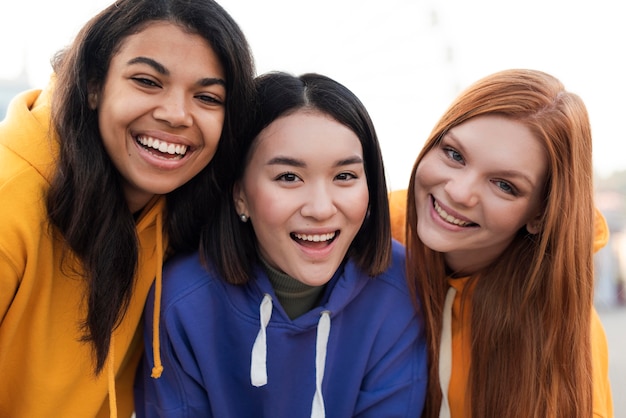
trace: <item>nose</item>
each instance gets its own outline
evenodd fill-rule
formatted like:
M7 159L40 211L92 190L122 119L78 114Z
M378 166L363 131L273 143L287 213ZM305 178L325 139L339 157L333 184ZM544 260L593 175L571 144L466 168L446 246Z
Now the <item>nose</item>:
M315 184L303 191L305 201L301 208L301 216L308 218L313 218L317 220L325 220L337 213L337 208L332 194L328 187L324 184Z
M444 189L453 203L467 207L474 207L479 201L479 192L477 179L470 174L464 173L448 179L444 187Z
M163 95L161 99L161 103L155 108L153 115L155 119L162 121L175 128L182 127L190 127L193 123L193 119L189 109L190 104L188 103L185 95L181 92L172 91L167 94Z

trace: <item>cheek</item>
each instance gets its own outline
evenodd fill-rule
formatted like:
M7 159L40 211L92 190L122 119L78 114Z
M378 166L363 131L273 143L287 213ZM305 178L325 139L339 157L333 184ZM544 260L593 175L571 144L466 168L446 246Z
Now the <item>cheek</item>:
M205 147L212 148L214 153L220 140L222 133L224 121L224 112L214 113L198 118L201 122L200 129Z
M503 205L499 206L494 204L486 218L491 220L492 228L507 236L512 236L524 226L528 221L527 206L521 207L522 206Z
M427 155L420 163L417 168L415 174L415 194L418 195L422 192L426 192L424 189L436 184L440 177L441 177L442 169L441 167L437 167L437 164Z
M366 186L359 192L348 206L351 211L350 217L356 221L360 226L365 219L369 205L369 191Z
M106 108L98 108L98 119L99 131L104 148L111 159L115 161L122 154L126 153L124 143L126 139L126 132L122 125L123 123L112 111L112 109Z
M217 148L217 142L212 146L205 146L200 153L200 155L195 159L194 163L194 167L193 171L195 171L194 176L204 169L212 160L215 155Z
M289 199L283 199L277 198L276 194L271 193L263 184L255 183L245 185L245 198L252 222L256 221L257 225L261 224L274 226L284 223L290 212Z

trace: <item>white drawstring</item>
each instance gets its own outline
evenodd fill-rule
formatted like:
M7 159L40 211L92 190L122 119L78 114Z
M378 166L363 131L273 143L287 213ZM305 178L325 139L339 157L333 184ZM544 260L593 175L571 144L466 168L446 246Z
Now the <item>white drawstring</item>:
M442 398L439 416L441 418L449 418L451 416L448 399L448 392L451 375L452 357L452 333L451 329L452 307L456 293L455 287L450 287L447 293L444 305L441 341L439 355L439 377L442 394Z
M271 298L267 293L263 299L259 308L260 314L260 329L256 338L252 349L250 374L252 386L258 387L266 385L268 380L267 373L267 340L266 329L271 317L273 307ZM322 384L324 376L327 350L330 328L330 311L323 311L318 322L316 341L316 354L315 358L316 376L316 389L312 403L311 418L325 418L325 409L322 391Z
M271 317L272 311L272 298L266 293L259 308L260 314L260 329L253 346L251 357L251 368L250 370L251 382L253 386L258 387L263 386L267 384L267 368L266 364L267 352L266 329Z
M323 311L318 323L316 345L316 389L312 405L311 418L325 418L325 410L321 387L324 375L328 340L330 331L330 311Z

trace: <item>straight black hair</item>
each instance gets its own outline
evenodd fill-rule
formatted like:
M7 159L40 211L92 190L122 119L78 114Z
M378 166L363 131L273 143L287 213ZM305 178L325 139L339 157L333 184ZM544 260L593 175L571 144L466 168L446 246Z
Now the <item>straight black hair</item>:
M362 269L372 276L382 273L390 264L391 246L391 233L388 197L382 155L374 126L363 104L348 88L336 81L322 75L310 73L297 77L283 72L271 72L256 78L257 104L253 120L245 136L245 145L240 151L237 161L242 161L228 188L228 195L220 199L219 220L201 237L201 257L206 266L214 265L220 275L230 282L236 284L245 284L251 275L254 263L258 260L255 235L250 224L240 222L235 206L232 193L235 182L241 179L253 148L253 143L260 132L277 119L303 109L319 112L328 116L347 127L356 134L363 148L364 163L370 200L366 218L355 238L348 253Z

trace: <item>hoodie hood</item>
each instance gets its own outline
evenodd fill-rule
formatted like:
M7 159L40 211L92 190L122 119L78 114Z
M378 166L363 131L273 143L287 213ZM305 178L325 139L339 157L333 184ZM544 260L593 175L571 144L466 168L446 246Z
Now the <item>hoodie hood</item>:
M0 144L30 163L49 183L54 172L55 164L59 150L59 141L51 126L51 85L43 90L34 89L26 91L16 96L9 105L5 119L1 122L2 128L10 130L11 135L0 135Z

